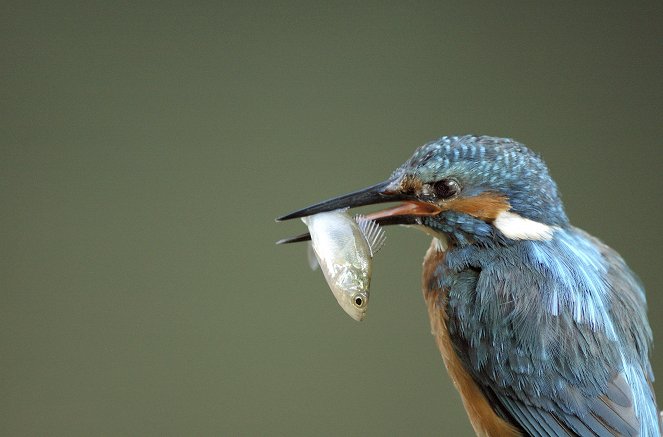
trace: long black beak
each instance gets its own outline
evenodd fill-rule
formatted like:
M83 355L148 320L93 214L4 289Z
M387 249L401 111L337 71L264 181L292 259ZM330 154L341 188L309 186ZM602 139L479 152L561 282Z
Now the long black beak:
M344 208L356 207L384 203L405 201L400 207L392 208L367 215L366 218L373 220L382 226L419 224L419 215L431 215L439 212L437 207L423 203L411 194L403 194L396 184L389 180L361 190L324 201L293 212L276 219L278 222L312 215ZM310 240L309 232L280 240L276 244L282 244L300 242Z
M391 189L391 181L386 181L358 191L330 199L307 207L293 212L276 219L278 221L283 221L335 210L343 208L354 207L390 202L394 202L404 200L408 200L409 196L404 195L395 190Z

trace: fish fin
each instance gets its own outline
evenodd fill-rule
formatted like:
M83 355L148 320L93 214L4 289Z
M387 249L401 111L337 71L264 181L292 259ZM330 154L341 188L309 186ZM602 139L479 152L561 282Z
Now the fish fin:
M307 253L308 261L310 268L314 271L318 269L319 265L315 252L312 245L311 241L309 241L307 245Z
M372 258L384 245L386 240L385 232L376 222L361 215L356 215L354 218L358 225L360 230L368 243Z

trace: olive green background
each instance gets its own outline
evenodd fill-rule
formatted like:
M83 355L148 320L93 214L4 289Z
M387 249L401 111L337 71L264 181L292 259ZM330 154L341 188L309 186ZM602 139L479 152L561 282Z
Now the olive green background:
M420 291L420 265L430 238L405 228L389 228L387 245L375 260L370 310L364 323L354 322L337 306L320 273L308 270L304 245L274 246L275 240L305 231L302 222L276 224L273 218L307 204L381 181L422 143L442 135L472 133L515 137L544 155L559 185L571 220L617 249L646 283L656 345L653 356L659 400L663 398L663 280L661 276L663 60L662 4L553 3L327 2L98 2L2 3L0 18L0 257L0 434L14 435L471 435L471 428L434 345Z

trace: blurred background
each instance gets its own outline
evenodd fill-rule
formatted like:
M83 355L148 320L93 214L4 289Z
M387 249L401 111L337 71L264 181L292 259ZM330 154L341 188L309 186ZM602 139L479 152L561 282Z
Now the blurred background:
M617 249L646 284L656 345L653 354L658 398L663 400L663 279L660 274L663 111L663 5L659 2L576 4L421 2L117 2L3 2L0 18L0 221L0 392L0 430L6 435L471 435L471 428L433 342L420 289L421 262L430 238L405 228L387 229L388 243L375 261L370 309L366 321L357 324L339 308L320 273L307 268L305 245L275 246L275 240L305 231L302 222L274 223L275 217L313 202L382 181L421 144L442 135L472 133L514 137L544 155L559 185L571 220Z

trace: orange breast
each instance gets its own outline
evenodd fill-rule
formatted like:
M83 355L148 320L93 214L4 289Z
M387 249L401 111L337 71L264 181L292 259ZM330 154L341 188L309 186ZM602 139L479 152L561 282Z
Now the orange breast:
M438 251L434 239L424 259L423 286L423 293L428 309L432 332L442 356L446 368L454 384L461 396L463 403L473 427L478 436L493 437L501 437L520 436L519 432L507 422L496 414L479 388L466 370L454 351L447 329L447 316L445 311L447 295L447 290L440 288L428 288L436 267L444 260L444 252Z

